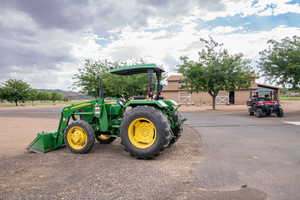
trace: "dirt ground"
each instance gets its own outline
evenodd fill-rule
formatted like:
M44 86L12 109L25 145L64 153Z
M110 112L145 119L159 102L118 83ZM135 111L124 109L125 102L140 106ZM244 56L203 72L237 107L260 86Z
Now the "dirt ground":
M199 155L200 145L200 137L187 127L185 128L186 136L171 148L167 150L160 156L157 159L148 161L134 159L124 152L119 140L110 145L104 145L96 144L92 152L85 155L72 154L68 150L64 148L45 154L26 153L20 148L22 143L27 144L25 137L18 137L19 142L17 150L10 150L10 155L1 150L0 177L0 199L110 199L168 199L175 192L183 191L193 178L193 173L192 166L197 164L202 159ZM41 120L40 127L47 121ZM9 141L11 146L15 146L13 141ZM35 125L30 119L31 127ZM32 129L28 128L24 131L28 132ZM23 128L20 127L14 130L20 130ZM190 141L191 136L194 140Z
M201 158L199 154L201 147L201 142L199 136L190 127L185 127L186 135L171 148L166 150L156 159L148 161L132 158L128 153L124 151L119 139L108 145L104 145L96 143L92 151L88 154L84 155L72 154L65 148L44 154L28 153L25 149L31 141L35 138L37 133L43 131L52 131L57 128L60 106L52 107L39 106L35 107L1 108L0 117L0 123L2 127L0 131L1 144L0 149L0 200L21 199L141 199L167 199L172 196L174 192L183 191L193 178L193 166L200 162ZM193 141L189 140L193 137Z
M265 199L267 194L250 188L245 188L234 191L207 191L199 186L195 169L205 158L202 154L202 142L198 133L187 125L184 129L184 135L172 148L168 149L156 159L147 161L134 159L124 152L119 139L110 145L104 145L96 144L92 152L85 155L72 154L64 148L45 154L28 153L24 150L38 132L56 130L59 115L55 112L62 106L51 107L55 111L48 113L43 111L45 106L38 107L0 108L5 113L0 115L0 122L1 126L0 135L1 140L0 151L0 200L13 199L136 199L236 199L246 200ZM300 108L300 101L290 102L282 102L286 112L298 112ZM217 111L247 111L247 106L225 106L217 105ZM195 107L191 106L182 106L181 111L207 111L212 110L210 106ZM9 110L17 111L12 114Z
M1 129L0 135L2 143L0 146L0 158L5 155L5 156L9 156L21 154L25 152L26 146L30 144L34 137L35 138L37 133L43 131L52 131L56 129L58 121L57 119L53 119L41 118L40 119L34 118L20 118L4 117L0 117L0 124L4 125Z

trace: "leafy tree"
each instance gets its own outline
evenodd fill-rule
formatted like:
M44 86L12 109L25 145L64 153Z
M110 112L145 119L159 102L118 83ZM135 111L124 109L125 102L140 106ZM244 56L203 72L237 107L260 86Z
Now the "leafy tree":
M106 96L117 97L121 95L123 95L127 97L138 95L144 95L148 92L146 91L147 85L147 75L145 74L140 74L125 76L116 75L112 74L105 74L103 81L104 85L104 89Z
M4 100L4 89L0 87L0 102L3 102Z
M99 77L100 77L104 86L104 90L105 96L116 97L123 95L127 96L127 97L135 95L142 95L146 93L147 75L145 74L140 74L128 76L122 76L110 74L109 71L113 64L109 62L105 61L91 62L90 60L86 60L85 64L84 64L83 68L79 69L78 73L74 75L73 80L74 78L74 86L81 89L81 93L86 93L91 96L98 97L99 95Z
M64 99L64 95L62 93L56 92L51 92L50 94L50 98L53 102L54 104L55 102L56 101L63 100Z
M274 39L268 41L269 47L259 53L261 57L259 63L264 76L266 76L269 80L277 83L278 84L286 86L295 89L299 88L300 84L300 37L296 36L291 37L293 38L286 37L280 41L272 40Z
M73 76L74 84L74 86L80 88L82 93L86 93L91 96L96 97L100 96L99 95L99 78L101 77L102 79L109 70L109 63L105 61L106 62L94 62L94 63L87 59L83 67L79 69L78 73Z
M3 98L8 101L10 102L14 102L16 105L17 107L19 102L25 102L29 97L30 91L31 89L28 83L24 82L20 80L12 79L10 79L5 82L3 86Z
M242 54L232 55L225 49L222 48L223 45L218 43L211 38L210 40L200 39L206 46L199 52L199 58L198 62L192 61L187 57L181 57L183 64L179 65L179 70L184 76L182 89L183 87L191 92L199 92L203 91L208 93L212 98L212 106L215 111L216 98L220 91L224 90L227 91L231 91L242 88L246 88L250 86L254 78L250 70L249 63L248 61L244 59Z
M37 100L44 101L51 100L51 93L44 91L39 91L37 95Z
M32 103L33 106L34 101L38 100L38 91L34 89L30 89L29 92L28 101L29 99Z

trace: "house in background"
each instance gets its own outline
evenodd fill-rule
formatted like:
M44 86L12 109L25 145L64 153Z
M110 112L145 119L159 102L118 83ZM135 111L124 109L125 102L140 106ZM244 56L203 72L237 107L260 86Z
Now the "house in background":
M207 92L191 93L181 88L183 76L180 74L175 75L170 75L167 79L168 84L163 88L163 96L167 99L172 99L181 104L200 105L212 105L212 98ZM220 91L216 99L216 104L234 104L239 105L246 104L246 102L249 98L250 91L260 90L267 91L274 91L274 94L278 96L279 92L279 87L277 87L256 83L255 82L247 89L241 89L229 92L225 91Z

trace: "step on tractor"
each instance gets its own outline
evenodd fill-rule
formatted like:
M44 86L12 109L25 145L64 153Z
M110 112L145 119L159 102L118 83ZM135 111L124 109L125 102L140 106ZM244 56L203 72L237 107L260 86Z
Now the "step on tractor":
M267 116L271 116L273 112L274 113L279 117L283 117L284 116L284 112L281 106L277 96L273 91L253 91L255 92L250 92L250 96L248 101L247 102L247 106L249 106L248 111L250 116L254 115L258 118L264 117Z
M147 91L147 96L133 96L126 100L125 98L104 98L103 84L99 84L99 97L94 100L74 105L68 106L62 109L59 123L57 131L53 132L46 132L38 133L37 137L34 139L27 149L32 152L48 152L59 148L65 146L73 153L88 153L93 147L96 141L101 144L108 144L114 141L117 137L121 137L121 143L129 154L137 158L144 159L150 159L158 155L165 149L175 143L181 135L184 120L178 110L179 106L175 101L164 99L161 95L162 88L161 81L161 77L164 70L154 64L141 64L139 65L125 66L111 69L110 73L121 75L129 75L143 73L147 73L148 84ZM153 84L154 80L156 80L156 84Z

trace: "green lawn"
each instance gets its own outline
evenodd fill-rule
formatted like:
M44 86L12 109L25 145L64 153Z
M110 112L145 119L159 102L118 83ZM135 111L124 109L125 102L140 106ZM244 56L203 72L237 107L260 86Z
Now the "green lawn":
M293 100L293 101L297 100L295 101L300 101L300 97L281 97L280 100L285 101Z

